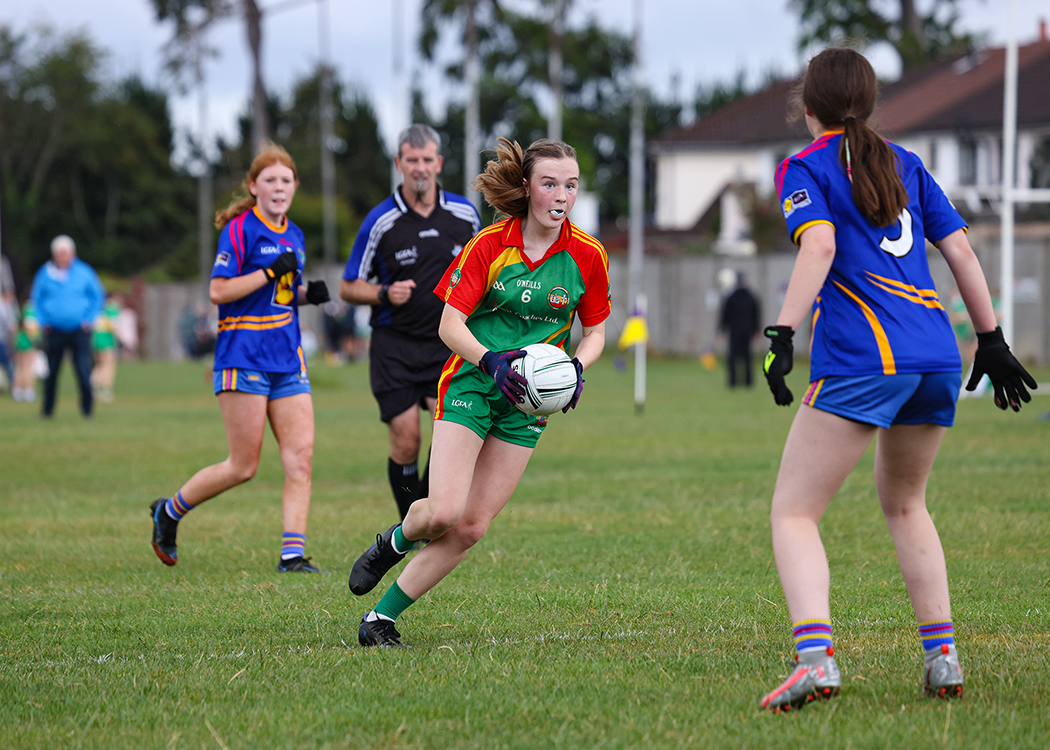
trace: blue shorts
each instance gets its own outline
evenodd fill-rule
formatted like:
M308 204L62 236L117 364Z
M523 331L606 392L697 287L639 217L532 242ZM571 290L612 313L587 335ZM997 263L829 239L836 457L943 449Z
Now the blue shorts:
M856 421L885 428L895 425L932 424L949 427L953 425L957 399L961 384L961 372L940 372L942 373L857 376L830 376L812 382L802 400L803 404Z
M310 394L311 388L307 372L285 373L262 372L235 368L229 368L215 371L213 375L213 385L216 395L222 392L231 391L267 396L269 400L273 400L303 393Z

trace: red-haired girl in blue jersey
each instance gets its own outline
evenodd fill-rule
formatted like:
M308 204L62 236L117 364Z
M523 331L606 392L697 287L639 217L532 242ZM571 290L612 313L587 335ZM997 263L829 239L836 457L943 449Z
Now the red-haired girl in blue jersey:
M160 560L170 566L177 563L176 533L179 520L194 507L253 477L258 467L267 419L277 440L285 476L282 498L283 533L281 554L277 569L282 572L320 572L305 555L305 536L310 501L314 423L311 390L300 339L298 307L302 303L321 304L330 298L323 280L300 284L305 257L304 233L285 216L299 183L295 163L283 148L268 142L252 163L242 187L247 194L217 214L215 224L221 231L209 289L210 300L219 307L218 334L214 364L214 385L228 438L229 454L226 460L198 471L171 498L158 498L150 507L153 524L153 547Z
M828 49L811 60L802 86L801 103L814 144L779 165L776 185L789 231L800 248L777 324L765 330L772 343L763 368L777 404L789 405L793 397L784 380L792 365L792 335L807 315L812 315L811 381L787 438L772 502L771 519L774 555L793 624L799 665L780 686L762 698L761 705L773 712L802 707L811 700L836 696L842 683L831 639L829 566L818 529L823 512L876 435L875 482L924 647L924 691L945 698L962 696L963 678L955 646L945 560L939 537L925 504L925 486L945 431L953 422L962 369L951 324L932 281L926 254L926 239L935 244L949 265L980 340L969 390L987 372L995 389L997 406L1018 410L1036 384L1010 352L997 325L985 277L965 235L965 223L915 155L882 139L866 125L877 99L876 75L865 57L850 49Z

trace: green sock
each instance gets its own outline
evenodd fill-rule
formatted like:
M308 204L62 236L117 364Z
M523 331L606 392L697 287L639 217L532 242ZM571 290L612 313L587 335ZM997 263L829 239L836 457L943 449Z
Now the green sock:
M402 591L396 580L377 604L374 610L376 614L381 615L392 620L396 620L398 616L415 601Z
M407 540L403 532L403 525L399 524L394 530L392 536L392 540L395 551L401 554L407 553L411 549L413 542L409 540Z

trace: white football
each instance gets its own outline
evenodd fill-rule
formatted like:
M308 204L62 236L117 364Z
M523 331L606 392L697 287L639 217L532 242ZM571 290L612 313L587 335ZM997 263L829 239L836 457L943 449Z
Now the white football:
M576 389L577 375L575 366L563 350L550 344L539 343L525 346L526 355L511 362L511 367L525 378L527 385L524 403L516 404L517 408L525 413L540 416L546 416L561 410L569 403Z

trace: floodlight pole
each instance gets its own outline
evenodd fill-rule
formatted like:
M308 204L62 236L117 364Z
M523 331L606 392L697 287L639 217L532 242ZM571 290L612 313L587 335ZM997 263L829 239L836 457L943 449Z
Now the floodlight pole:
M202 288L202 302L210 303L209 284L215 253L212 235L212 227L214 203L211 168L206 149L208 118L208 102L203 61L203 40L198 52L197 69L197 80L199 88L199 97L198 106L200 142L198 146L198 155L201 172L198 179L198 244L199 266Z
M336 248L337 240L336 225L335 166L331 146L333 136L332 71L329 60L329 8L327 0L318 0L319 48L321 53L319 86L320 92L320 113L321 169L323 204L323 254L325 265L330 268L336 264Z
M402 0L393 0L391 9L392 13L392 68L393 88L396 101L403 95L406 100L395 105L395 111L394 146L396 155L399 147L396 140L402 130L410 125L412 120L412 111L411 96L406 90L407 85L404 81L403 11ZM400 183L400 177L393 159L390 166L391 170L391 192L396 191ZM400 117L408 115L403 121Z
M1014 342L1014 228L1015 214L1014 210L1017 108L1018 49L1016 31L1016 0L1010 0L1008 21L1008 39L1005 54L1002 175L1000 299L1002 315L1001 326L1007 342Z
M629 199L630 203L628 261L628 305L633 308L632 315L646 316L646 301L642 293L644 268L643 258L644 254L644 107L642 73L642 50L643 0L634 0L633 65L633 82L629 177ZM643 411L646 398L646 354L647 340L635 344L635 386L634 399L637 414Z
M564 98L563 63L563 49L565 30L566 0L554 0L553 15L553 20L551 28L551 41L548 59L548 76L553 98L552 112L548 122L548 136L550 140L560 141L563 137L563 102Z
M467 97L465 116L464 169L464 194L477 210L481 209L481 195L472 188L471 184L480 171L480 66L477 15L477 0L467 0L467 16L465 34L466 49L465 78Z

